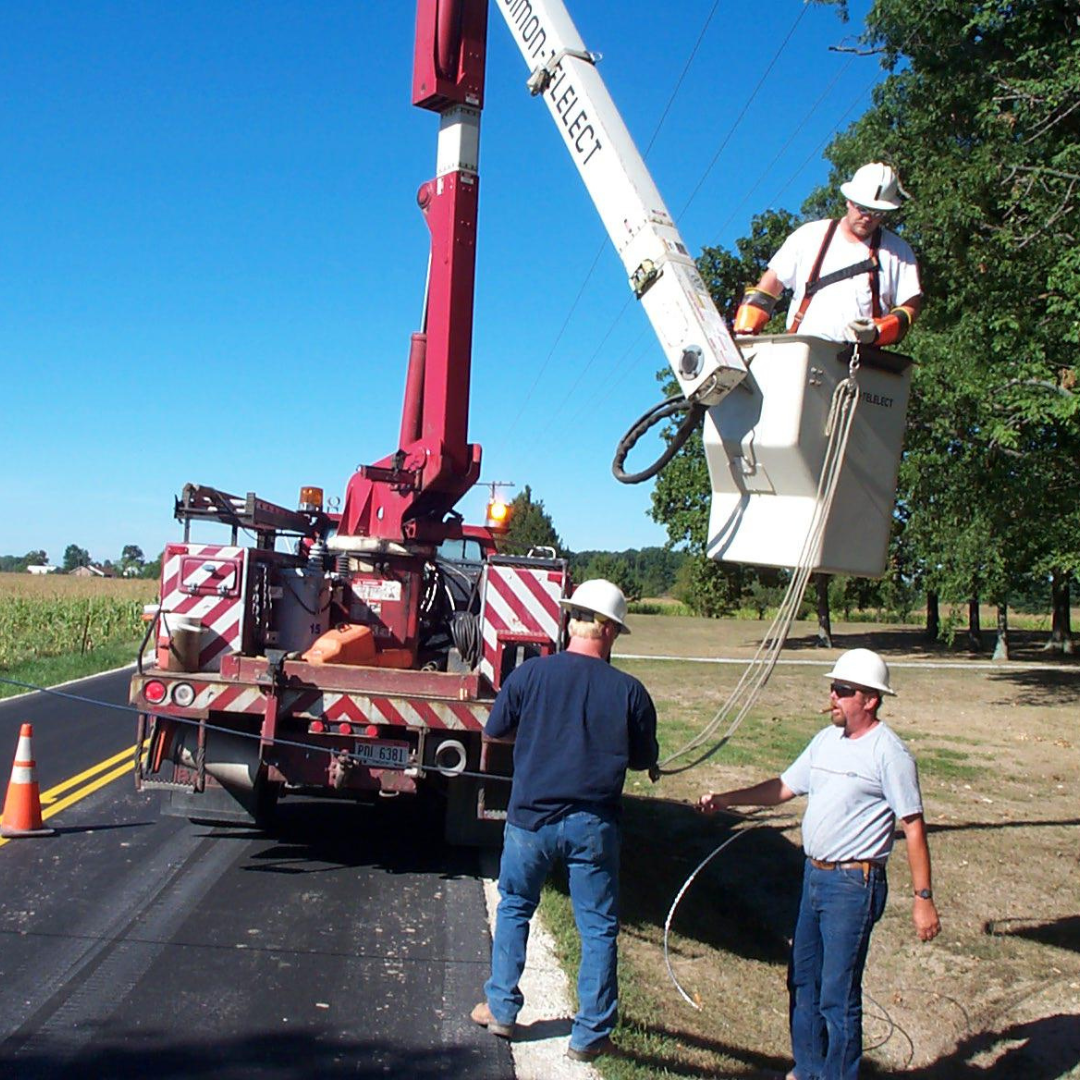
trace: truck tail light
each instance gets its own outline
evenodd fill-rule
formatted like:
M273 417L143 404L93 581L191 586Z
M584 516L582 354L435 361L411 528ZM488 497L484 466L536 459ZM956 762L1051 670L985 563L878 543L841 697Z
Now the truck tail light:
M164 682L156 680L151 680L144 684L143 689L143 697L149 704L158 705L165 701L167 694L167 688Z
M191 706L195 699L196 693L193 684L186 682L180 682L174 685L171 693L172 701L177 705L185 708Z
M370 723L365 729L365 735L370 738L376 738L380 735L380 730L378 726Z
M338 732L343 735L351 735L353 731L352 725L346 722L343 722L338 725Z

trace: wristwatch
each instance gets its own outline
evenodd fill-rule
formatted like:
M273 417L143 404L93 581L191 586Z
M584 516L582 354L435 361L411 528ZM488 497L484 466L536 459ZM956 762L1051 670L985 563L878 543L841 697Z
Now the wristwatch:
M914 897L921 898L927 900L932 899L932 891L928 888L914 890Z

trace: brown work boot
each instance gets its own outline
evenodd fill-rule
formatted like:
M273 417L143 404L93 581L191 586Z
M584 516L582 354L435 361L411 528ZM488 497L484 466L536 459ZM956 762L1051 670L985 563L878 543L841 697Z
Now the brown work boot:
M470 1017L473 1022L485 1028L494 1035L508 1039L512 1037L514 1032L514 1023L504 1024L496 1020L491 1011L487 1002L483 1001L476 1005L470 1013Z
M579 1050L570 1045L566 1052L566 1057L570 1060L578 1062L591 1062L604 1055L618 1055L618 1049L609 1037L605 1037L585 1048Z

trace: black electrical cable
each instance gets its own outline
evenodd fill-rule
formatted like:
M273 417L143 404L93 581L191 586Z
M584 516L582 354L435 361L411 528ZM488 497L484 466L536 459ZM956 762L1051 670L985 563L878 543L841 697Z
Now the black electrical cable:
M666 466L702 422L707 407L698 403L690 404L683 395L660 401L635 422L619 442L612 465L613 474L621 483L636 484L652 478ZM680 424L666 449L654 463L640 472L628 474L623 467L626 457L643 434L656 424L685 410L687 414Z

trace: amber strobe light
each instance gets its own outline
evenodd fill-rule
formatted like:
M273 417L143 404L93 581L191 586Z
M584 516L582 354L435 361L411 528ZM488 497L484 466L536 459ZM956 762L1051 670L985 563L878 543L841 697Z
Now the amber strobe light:
M499 499L492 499L487 503L486 522L487 528L503 530L509 527L510 509L507 503Z
M312 486L303 486L300 488L299 505L299 510L303 512L320 512L323 508L323 488Z

